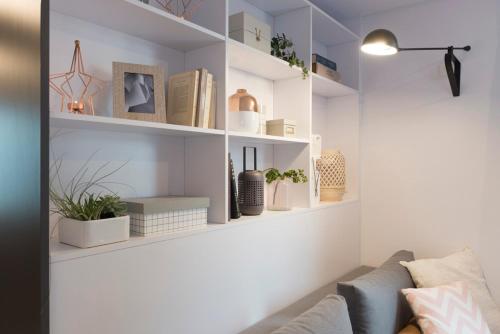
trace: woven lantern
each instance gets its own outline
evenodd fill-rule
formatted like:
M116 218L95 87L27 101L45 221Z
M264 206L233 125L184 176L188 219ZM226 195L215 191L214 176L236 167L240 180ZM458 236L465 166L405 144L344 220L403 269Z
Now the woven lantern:
M320 183L320 197L321 201L341 201L345 192L345 182L346 178L345 173L346 167L345 162L345 158L341 151L337 150L323 150L322 153L321 158L318 162L318 169L319 169L321 178Z

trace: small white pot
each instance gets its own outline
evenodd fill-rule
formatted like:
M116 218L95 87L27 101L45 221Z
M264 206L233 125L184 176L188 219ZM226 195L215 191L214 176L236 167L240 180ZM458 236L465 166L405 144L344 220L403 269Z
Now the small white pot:
M62 218L59 224L59 242L82 248L88 248L128 240L130 232L130 217L127 216L113 218L89 221L82 221L66 218Z
M268 185L267 206L268 210L275 211L287 211L292 209L291 202L291 198L290 183L286 180L282 181L275 181Z

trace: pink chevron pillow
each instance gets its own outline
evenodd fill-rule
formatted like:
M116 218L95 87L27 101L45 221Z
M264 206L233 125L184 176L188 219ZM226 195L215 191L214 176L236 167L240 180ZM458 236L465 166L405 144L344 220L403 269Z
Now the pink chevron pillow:
M490 330L476 302L472 299L472 295L466 284L462 282L459 282L448 285L440 286L433 288L407 289L402 290L412 309L424 334L491 334Z

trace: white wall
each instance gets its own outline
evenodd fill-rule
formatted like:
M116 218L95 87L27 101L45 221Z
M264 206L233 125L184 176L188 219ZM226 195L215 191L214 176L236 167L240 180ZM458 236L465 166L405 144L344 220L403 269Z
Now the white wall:
M500 151L499 147L500 143L500 20L497 16L497 46L494 73L495 79L490 91L491 100L490 107L488 135L487 140L485 186L483 203L484 205L485 214L481 228L480 241L481 253L488 278L490 282L500 282L500 270L496 256L498 255L500 248L498 241L500 234L500 207L499 203L500 195ZM497 300L500 300L500 288L499 283L490 284ZM497 6L496 13L500 13L500 1L497 1Z
M347 202L335 207L318 209L237 225L227 225L222 228L186 237L59 262L51 263L51 334L119 333L124 334L175 333L234 334L359 266L359 202Z
M481 254L491 287L499 298L500 282L496 255L500 250L497 240L499 233L499 173L500 159L498 146L500 129L498 96L500 92L499 75L500 62L497 0L440 0L367 17L363 21L363 35L376 28L386 28L397 34L401 47L441 46L471 44L471 53L456 52L462 62L462 97L452 98L445 71L442 52L421 52L403 53L390 57L362 57L362 174L362 261L368 264L378 264L396 250L403 248L415 250L417 257L443 256L469 245Z

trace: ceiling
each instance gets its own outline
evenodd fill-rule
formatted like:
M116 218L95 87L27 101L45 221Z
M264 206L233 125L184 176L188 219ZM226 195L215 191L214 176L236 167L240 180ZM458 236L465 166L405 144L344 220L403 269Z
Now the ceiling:
M334 17L341 19L347 19L365 16L394 9L401 7L405 7L428 1L430 0L310 0L315 4Z

